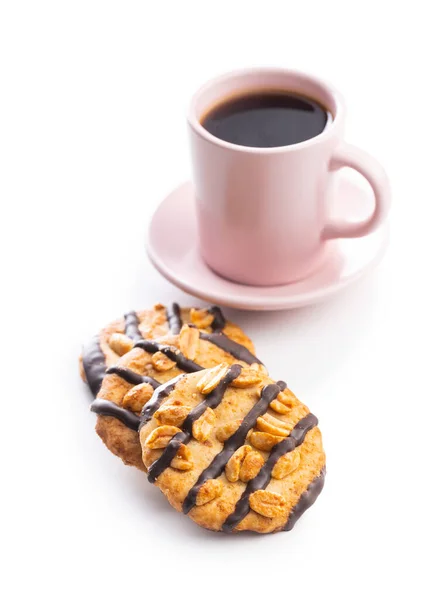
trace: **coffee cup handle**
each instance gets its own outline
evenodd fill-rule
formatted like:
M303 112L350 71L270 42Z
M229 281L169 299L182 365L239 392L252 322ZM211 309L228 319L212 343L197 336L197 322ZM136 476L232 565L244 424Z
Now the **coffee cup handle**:
M382 166L372 157L362 150L354 146L344 143L336 149L329 163L329 170L334 171L347 166L360 173L369 183L374 193L375 199L375 207L371 216L365 220L358 223L343 222L339 221L328 223L324 228L321 235L323 240L338 238L352 238L365 236L374 230L384 221L390 206L390 186L388 178Z

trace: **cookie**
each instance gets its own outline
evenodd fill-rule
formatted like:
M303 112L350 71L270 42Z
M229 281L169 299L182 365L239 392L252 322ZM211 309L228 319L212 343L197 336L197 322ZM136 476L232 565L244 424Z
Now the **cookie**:
M181 327L179 333L171 333L156 340L139 340L130 351L117 360L104 374L98 395L91 405L91 410L97 414L96 431L107 447L125 463L146 471L142 460L138 432L141 409L158 387L181 374L195 372L220 364L222 361L230 364L238 362L260 372L267 371L252 352L254 349L251 341L236 325L223 322L221 313L220 326L215 328L215 318L210 324L208 317L216 314L212 311L199 311L202 321L197 320L197 313L189 311L191 320L203 326L203 330L187 324L178 323L174 331ZM234 340L242 340L247 346L241 344Z
M175 303L169 307L159 304L150 309L137 312L131 311L107 326L84 347L80 359L80 369L82 378L89 386L94 396L98 394L107 367L111 366L117 362L119 358L133 348L134 344L142 339L154 339L171 334L179 334L183 323L189 323L208 333L224 332L227 336L253 351L252 342L238 327L226 321L220 309L214 306L207 309L181 308Z
M297 520L316 499L323 487L325 472L325 456L317 418L300 402L283 381L276 382L260 371L234 364L217 366L211 369L180 376L157 388L142 410L140 433L143 461L148 470L148 479L157 485L174 508L188 515L198 524L210 530L229 532L248 531L267 533L291 529Z

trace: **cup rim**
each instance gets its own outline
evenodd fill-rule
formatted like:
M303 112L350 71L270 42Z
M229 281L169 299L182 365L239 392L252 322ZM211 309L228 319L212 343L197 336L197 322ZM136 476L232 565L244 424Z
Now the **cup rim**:
M197 90L190 101L187 120L190 126L200 137L213 144L230 150L253 154L269 154L286 153L310 147L323 141L333 134L343 120L344 114L344 103L341 94L329 83L308 73L298 70L273 67L257 67L255 68L247 68L230 71L210 79ZM289 145L264 148L239 145L218 138L209 132L201 125L196 109L197 102L201 95L216 85L233 78L253 74L253 73L276 74L287 74L301 77L312 81L322 88L331 98L335 106L335 113L321 133L314 137L304 141Z

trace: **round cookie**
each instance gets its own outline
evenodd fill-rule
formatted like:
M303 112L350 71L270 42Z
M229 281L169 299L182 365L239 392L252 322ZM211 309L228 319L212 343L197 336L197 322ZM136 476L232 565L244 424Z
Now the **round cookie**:
M253 344L240 328L225 319L220 308L213 306L207 309L181 308L174 302L169 308L159 303L151 309L136 312L132 311L113 322L103 329L87 344L83 348L80 360L80 371L82 379L88 384L94 396L98 393L107 368L115 364L119 358L133 348L134 344L142 339L154 339L171 334L179 334L183 323L194 325L204 332L213 333L222 332L233 340L243 345L253 352Z
M125 463L146 471L141 456L141 450L138 433L141 409L158 387L181 374L199 371L219 364L223 361L229 364L238 362L260 372L267 371L250 350L233 339L232 334L238 339L243 339L252 349L252 342L234 325L226 326L219 332L202 330L185 323L178 334L170 334L156 340L141 340L128 352L106 371L97 397L91 405L91 410L97 414L96 431L107 447Z
M158 387L142 411L140 434L143 461L148 469L148 476L161 490L175 509L189 515L196 523L210 530L229 532L246 530L265 533L291 529L296 521L316 499L323 487L325 471L325 455L317 419L295 396L282 381L275 382L260 371L234 364L218 366L204 371L182 375L165 385Z

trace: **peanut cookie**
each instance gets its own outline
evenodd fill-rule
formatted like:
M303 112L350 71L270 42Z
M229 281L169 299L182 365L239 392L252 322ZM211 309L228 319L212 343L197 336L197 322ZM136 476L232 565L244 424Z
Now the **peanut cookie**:
M168 383L157 388L142 410L140 433L143 461L148 470L148 478L158 486L175 509L189 515L198 524L208 529L227 532L247 530L262 533L291 529L296 521L316 499L323 487L325 471L325 457L317 418L296 398L283 381L275 382L258 370L236 364L230 366L226 364L202 371L179 376Z
M98 393L107 368L117 362L119 358L131 350L136 342L145 339L154 339L171 334L179 334L183 323L191 324L205 332L212 333L223 332L229 337L253 351L252 341L235 325L226 321L220 309L214 306L207 309L181 308L175 303L169 307L159 304L150 309L137 312L131 311L101 330L99 334L84 346L80 361L80 370L82 378L89 386L94 396Z
M133 348L119 359L113 366L109 367L102 379L102 383L97 397L91 405L91 410L98 414L96 431L107 447L127 464L135 466L145 471L141 456L141 450L138 433L140 413L143 406L152 396L158 387L181 374L195 372L224 362L228 364L239 362L246 366L251 365L259 380L266 369L249 349L233 339L242 340L253 350L252 343L239 328L231 324L223 324L219 331L214 330L206 331L208 321L199 322L195 318L195 323L203 325L203 330L191 325L178 323L179 333L171 333L156 340L141 340L135 343ZM192 311L191 320L196 315Z

